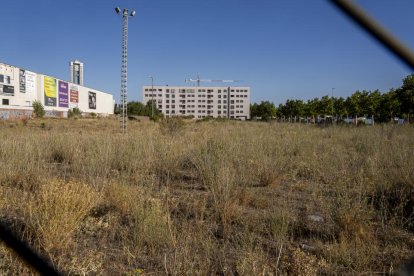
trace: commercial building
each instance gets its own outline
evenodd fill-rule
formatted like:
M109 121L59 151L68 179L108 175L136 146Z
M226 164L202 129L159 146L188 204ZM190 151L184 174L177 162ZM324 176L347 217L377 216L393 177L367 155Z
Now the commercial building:
M53 77L37 73L0 62L0 119L6 119L24 117L30 117L32 113L33 109L32 105L34 101L38 101L42 103L46 112L46 116L61 117L67 117L68 110L74 108L78 108L84 113L92 113L104 115L114 114L114 102L113 95L80 85ZM83 76L81 81L83 83Z
M156 107L167 117L176 116L192 116L197 119L200 119L209 116L216 118L224 118L245 120L250 118L250 87L197 87L165 86L150 86L143 86L142 90L143 96L143 103L145 104L153 99Z

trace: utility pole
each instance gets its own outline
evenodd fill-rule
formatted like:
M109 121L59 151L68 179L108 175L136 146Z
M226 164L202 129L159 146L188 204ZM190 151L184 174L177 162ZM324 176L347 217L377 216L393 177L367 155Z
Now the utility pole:
M121 86L120 101L121 123L121 132L125 134L127 133L127 50L128 28L128 17L131 16L131 17L135 16L136 11L132 11L129 15L128 9L123 9L122 13L123 21L123 27L122 50L122 56L121 79ZM116 7L115 10L117 14L121 14L121 9L118 7Z

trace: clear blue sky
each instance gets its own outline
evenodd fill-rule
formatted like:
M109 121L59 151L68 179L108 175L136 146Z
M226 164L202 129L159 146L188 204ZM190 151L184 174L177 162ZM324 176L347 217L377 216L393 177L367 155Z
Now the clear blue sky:
M120 82L122 23L121 16L115 14L114 7L136 9L137 16L129 20L128 85L128 100L141 100L141 86L151 83L147 76L154 75L156 84L183 85L186 78L194 78L197 72L205 79L236 79L252 87L252 101L270 100L277 104L291 98L306 99L327 95L335 86L335 95L346 97L358 89L387 91L391 88L400 86L402 78L412 72L350 21L326 0L131 0L24 0L14 1L2 0L0 21L2 28L0 43L0 61L67 80L69 79L69 61L77 58L85 63L85 85L114 94L115 100L119 99ZM359 0L359 4L414 50L414 0Z

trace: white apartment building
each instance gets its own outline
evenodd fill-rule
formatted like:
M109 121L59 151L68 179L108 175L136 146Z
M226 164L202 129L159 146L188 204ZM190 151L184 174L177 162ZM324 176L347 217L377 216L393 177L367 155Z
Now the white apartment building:
M196 87L174 86L154 86L152 92L152 86L143 86L142 90L143 96L143 104L147 104L147 102L153 99L157 108L167 117L176 116L192 116L196 119L200 119L209 116L216 118L224 118L244 120L250 119L250 87Z

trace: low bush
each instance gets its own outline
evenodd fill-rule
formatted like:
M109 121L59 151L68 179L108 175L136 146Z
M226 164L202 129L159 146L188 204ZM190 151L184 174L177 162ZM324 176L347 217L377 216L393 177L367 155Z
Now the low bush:
M160 121L160 127L161 133L163 133L165 135L171 135L173 136L179 134L184 129L185 125L185 123L182 118L178 117L166 117Z
M82 117L82 111L78 108L72 108L74 109L69 109L68 114L68 118L77 118Z
M35 117L40 118L44 117L45 113L44 107L43 106L41 102L39 101L35 101L32 103L33 109L33 110Z

